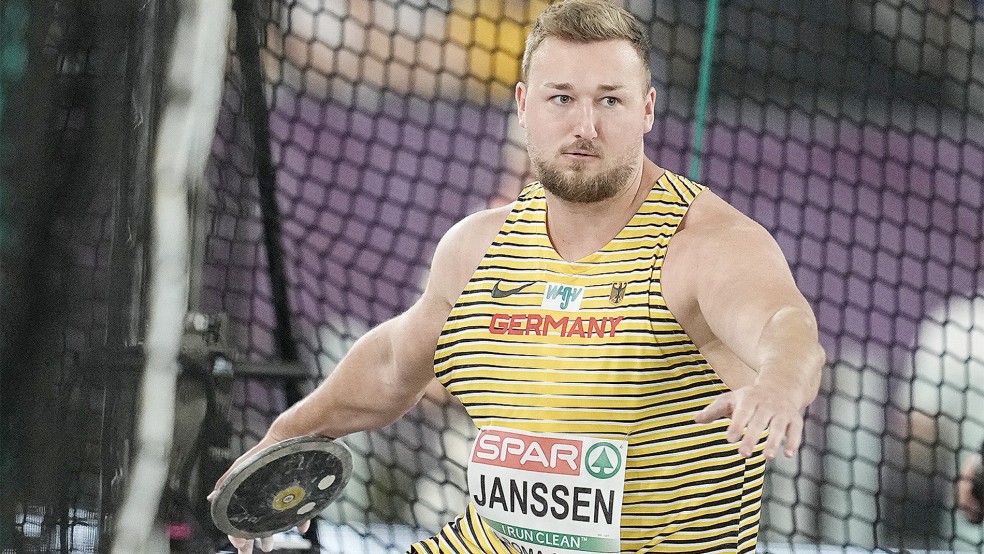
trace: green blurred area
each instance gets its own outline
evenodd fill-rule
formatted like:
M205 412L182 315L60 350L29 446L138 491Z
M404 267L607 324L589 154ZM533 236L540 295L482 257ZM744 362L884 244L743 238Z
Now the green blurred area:
M24 74L27 66L27 56L26 33L28 18L28 7L20 0L9 0L0 7L0 167L4 164L10 154L5 132L5 118L9 95L9 91L13 88ZM6 212L6 186L4 173L0 170L0 242L6 241L8 225L4 216ZM0 464L5 459L0 455Z
M27 68L27 37L28 9L25 3L18 0L9 0L0 5L0 246L5 248L9 235L9 216L8 187L4 170L11 154L7 139L6 111L9 104L10 91L16 87ZM13 461L11 443L12 438L9 418L3 418L0 422L0 477L6 483L12 469ZM0 545L8 544L14 531L11 527L12 521L5 512L0 527ZM3 402L3 391L0 389L0 402ZM0 287L5 285L0 278Z

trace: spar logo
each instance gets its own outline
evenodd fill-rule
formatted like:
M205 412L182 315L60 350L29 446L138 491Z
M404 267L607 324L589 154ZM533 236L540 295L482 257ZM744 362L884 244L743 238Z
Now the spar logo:
M534 436L495 429L484 429L478 437L471 462L513 469L520 469L534 472L576 476L580 474L582 467L592 476L599 479L608 479L618 474L623 464L623 456L616 446L608 442L597 442L585 450L583 440L553 437Z
M582 440L548 437L537 437L504 431L487 429L482 431L477 440L471 462L513 469L520 469L534 472L576 476L580 474L583 445Z
M618 449L612 444L605 442L600 442L591 446L587 451L585 455L585 467L588 473L599 479L607 479L617 474L621 468L622 464L622 457Z

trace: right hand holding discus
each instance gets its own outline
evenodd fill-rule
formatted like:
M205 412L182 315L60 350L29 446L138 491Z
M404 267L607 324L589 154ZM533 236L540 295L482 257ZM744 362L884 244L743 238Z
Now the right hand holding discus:
M346 446L329 438L320 436L302 436L278 442L266 438L240 457L219 480L214 491L208 496L213 520L218 528L229 535L230 541L241 554L250 554L257 539L261 550L268 551L272 548L272 535L296 527L302 533L306 531L312 518L321 512L338 497L351 475L352 457Z

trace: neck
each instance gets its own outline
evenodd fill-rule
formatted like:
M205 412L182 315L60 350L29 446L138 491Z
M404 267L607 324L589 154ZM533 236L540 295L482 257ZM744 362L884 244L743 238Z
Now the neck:
M596 203L574 203L563 200L547 192L547 221L548 233L556 251L566 260L575 261L599 250L611 241L631 219L648 196L652 184L665 171L644 157L642 162L619 192L611 198Z

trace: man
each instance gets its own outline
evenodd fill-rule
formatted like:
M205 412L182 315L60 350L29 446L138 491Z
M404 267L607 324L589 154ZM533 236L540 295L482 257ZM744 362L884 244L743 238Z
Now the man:
M656 91L650 86L648 44L638 20L603 0L568 0L546 9L527 38L522 81L516 87L519 123L527 131L528 153L539 181L527 186L513 204L476 213L456 224L438 244L425 293L409 310L363 336L316 391L281 415L252 452L291 437L313 433L335 437L392 423L417 402L434 373L459 398L480 430L469 466L469 509L433 538L412 546L410 552L512 553L530 545L549 553L578 543L593 552L752 552L755 546L765 458L796 453L804 424L800 411L816 396L824 357L811 308L796 287L780 249L766 231L703 187L657 166L644 155L642 138L653 126ZM252 551L252 541L235 540L242 553Z

